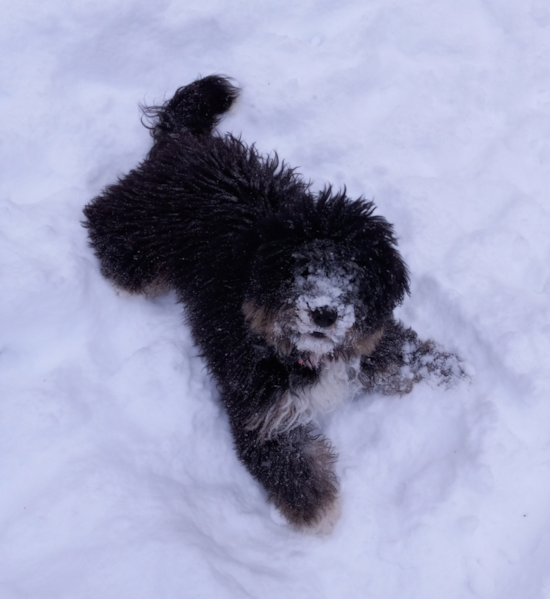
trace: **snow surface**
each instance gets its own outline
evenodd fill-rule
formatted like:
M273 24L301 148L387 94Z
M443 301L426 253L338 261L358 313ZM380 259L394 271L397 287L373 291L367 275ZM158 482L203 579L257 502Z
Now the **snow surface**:
M550 6L546 0L341 0L266 1L20 0L2 3L0 83L0 597L4 599L340 598L397 599L549 599L550 591ZM337 467L342 489L342 518L330 537L309 536L292 531L267 504L263 492L235 458L226 419L172 295L151 300L119 294L102 278L80 222L83 204L142 159L151 141L139 121L138 102L157 103L200 74L230 74L243 89L241 100L222 126L267 151L275 150L318 186L345 183L351 196L365 195L394 224L412 274L412 295L398 312L402 320L471 363L472 381L447 391L421 384L405 397L365 396L335 414L327 430L341 454Z

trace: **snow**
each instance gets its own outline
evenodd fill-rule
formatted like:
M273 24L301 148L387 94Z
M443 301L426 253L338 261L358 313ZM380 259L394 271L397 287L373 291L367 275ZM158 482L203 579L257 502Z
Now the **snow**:
M296 304L296 320L291 323L289 328L297 338L295 345L299 350L309 351L318 356L332 351L334 347L345 343L346 337L355 322L355 312L353 304L349 302L348 294L353 295L352 273L341 272L334 266L335 272L331 273L319 268L305 276L297 276L295 282ZM313 321L312 312L320 308L325 310L330 308L338 318L331 328L319 326ZM315 333L323 334L322 338L314 337Z
M545 0L370 0L281 2L200 0L17 1L2 5L0 88L0 595L3 599L296 598L443 599L550 599L550 8ZM102 278L80 222L85 203L144 157L151 140L139 121L138 102L160 102L179 86L209 73L230 74L243 89L241 100L222 125L267 152L275 149L319 188L329 182L376 202L379 212L393 222L412 275L412 293L398 314L424 338L432 338L467 361L472 381L447 390L421 383L406 397L363 396L334 414L326 429L338 450L342 517L331 535L319 537L291 531L266 502L264 494L235 457L225 416L172 295L150 299L119 294Z

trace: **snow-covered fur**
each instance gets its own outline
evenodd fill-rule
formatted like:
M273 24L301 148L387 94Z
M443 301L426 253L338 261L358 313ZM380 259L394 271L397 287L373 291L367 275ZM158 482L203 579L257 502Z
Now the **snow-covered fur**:
M337 514L337 480L333 472L334 452L317 427L319 416L336 408L346 395L350 380L358 380L366 389L387 393L403 393L427 373L436 372L442 381L460 373L455 359L424 342L393 319L392 312L408 291L408 275L389 222L374 213L373 204L327 188L316 194L298 174L274 156L261 156L256 149L230 134L221 135L212 131L239 93L225 77L209 76L181 88L164 106L144 108L155 143L144 161L116 184L108 187L84 209L91 244L100 260L103 274L118 286L133 293L155 293L172 287L185 305L193 336L218 384L239 457L291 524L302 528L323 526Z

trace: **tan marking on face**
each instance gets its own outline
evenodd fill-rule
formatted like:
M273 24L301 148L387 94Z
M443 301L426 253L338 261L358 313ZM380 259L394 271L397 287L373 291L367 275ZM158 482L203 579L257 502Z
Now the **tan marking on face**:
M382 326L381 328L375 331L371 334L367 336L361 337L357 339L354 345L355 350L357 355L370 356L376 349L379 343L382 338L384 330Z
M269 345L273 347L282 355L290 355L294 347L293 342L287 336L275 333L275 326L277 318L290 318L293 312L275 313L264 306L257 305L253 299L244 303L242 307L243 313L251 331L263 337ZM336 353L343 359L349 359L354 356L370 356L376 349L383 335L383 327L371 333L362 336L353 331L344 346L336 349Z
M273 337L274 331L274 319L265 306L258 306L253 300L243 303L242 309L250 328L253 332L263 336L267 339Z
M158 277L147 285L142 292L147 296L152 298L157 297L166 293L170 290L170 277L169 272L163 276Z
M292 341L283 335L276 334L275 329L276 318L281 317L281 313L276 314L264 306L258 306L253 300L243 303L242 309L251 331L263 337L269 345L273 347L282 355L289 355L293 349Z

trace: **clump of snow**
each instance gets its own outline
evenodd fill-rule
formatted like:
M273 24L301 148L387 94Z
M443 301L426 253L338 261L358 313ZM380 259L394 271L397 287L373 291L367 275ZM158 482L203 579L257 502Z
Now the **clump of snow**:
M329 353L338 345L343 342L348 332L355 323L355 312L353 304L349 300L349 294L354 292L354 285L350 274L336 268L329 275L321 267L305 276L297 276L295 283L295 292L298 294L294 302L296 310L296 317L290 328L297 333L295 343L299 350L312 352L315 356ZM316 309L325 309L334 310L337 315L336 321L329 327L321 327L316 324L312 316ZM321 333L324 337L315 337L314 333Z
M472 2L383 0L339 2L223 3L219 0L149 3L138 0L91 2L22 0L2 6L0 78L0 468L0 598L5 599L138 599L187 597L270 598L368 597L382 599L548 599L550 595L550 160L550 7L542 0ZM470 382L448 389L421 383L407 396L364 395L334 413L326 431L338 451L342 517L329 537L300 535L272 516L265 495L236 459L226 418L173 295L153 299L120 295L102 278L80 222L84 204L143 158L151 142L139 119L138 102L157 104L200 74L230 74L243 88L242 97L222 125L267 152L274 149L320 188L328 182L375 201L379 212L392 222L411 273L412 293L397 314L404 322L470 363Z

